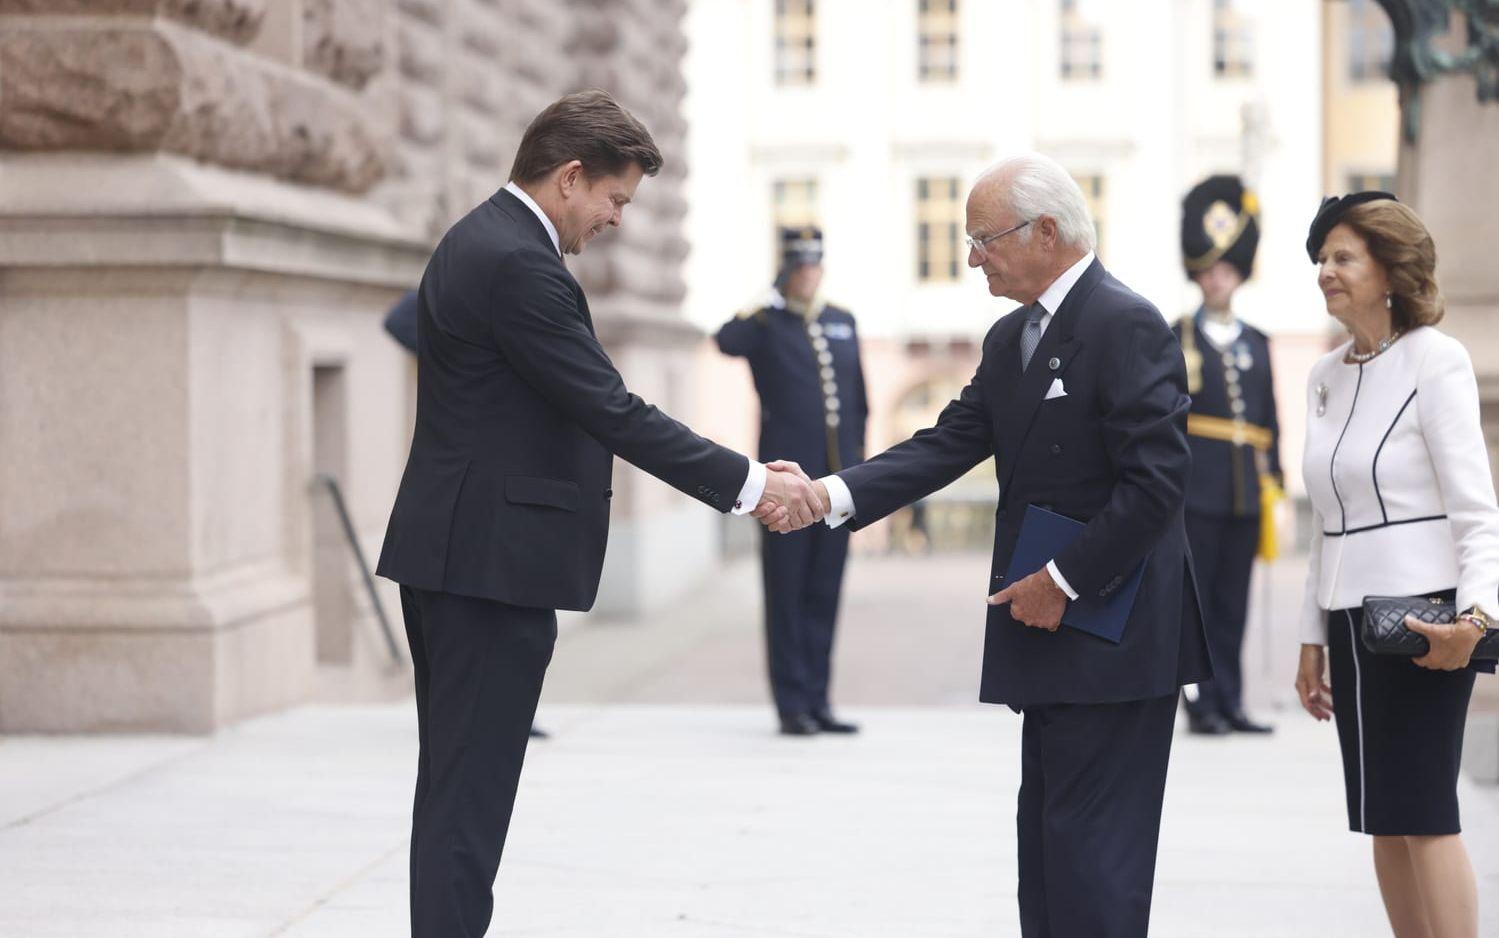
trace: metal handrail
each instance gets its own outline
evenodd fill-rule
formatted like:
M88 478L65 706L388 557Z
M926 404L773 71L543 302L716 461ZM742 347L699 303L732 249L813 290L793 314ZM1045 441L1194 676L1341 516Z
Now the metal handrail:
M331 496L349 546L360 570L367 593L392 660L399 663L404 662L388 617L378 594L373 576L360 545L337 480L329 474L319 472L314 479L314 484L324 485Z

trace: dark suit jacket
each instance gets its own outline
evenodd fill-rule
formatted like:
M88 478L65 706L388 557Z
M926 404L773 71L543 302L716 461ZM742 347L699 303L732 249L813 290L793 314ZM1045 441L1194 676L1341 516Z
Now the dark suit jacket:
M720 511L731 510L748 472L748 458L708 441L629 392L596 337L583 290L567 270L536 215L503 189L450 228L429 261L418 294L418 403L413 443L385 539L377 573L406 585L534 607L588 610L595 600L607 537L613 456L619 456Z
M724 354L747 357L761 405L760 460L787 459L797 462L813 479L855 464L863 459L868 408L856 326L852 314L829 303L818 317L828 339L831 372L839 405L839 423L834 429L839 453L839 466L829 467L829 429L826 423L824 374L808 336L803 317L784 308L767 306L748 317L730 319L714 337Z
M1019 309L1001 319L987 334L978 371L960 396L943 410L935 426L841 474L853 497L859 527L943 487L988 456L994 456L999 489L991 580L981 588L987 595L1001 588L1026 507L1035 503L1088 524L1078 539L1053 560L1079 595L1108 596L1144 558L1146 572L1121 643L1117 646L1064 625L1053 634L1014 622L1007 606L989 607L980 699L1020 707L1039 704L1117 702L1165 695L1211 674L1181 514L1190 461L1184 421L1189 407L1181 349L1157 310L1093 262L1070 291L1050 323L1027 371L1020 372L1019 339L1025 311ZM1055 378L1062 378L1067 396L1043 400Z
M1201 436L1189 436L1192 458L1192 471L1187 494L1187 509L1193 513L1215 518L1257 517L1261 514L1259 476L1254 448ZM1278 479L1282 477L1279 456L1279 432L1269 340L1265 334L1245 323L1233 350L1246 422L1270 429L1273 439L1267 455L1267 470ZM1207 338L1195 317L1179 321L1172 329L1179 341L1182 328L1193 328L1196 348L1201 357L1201 384L1192 397L1191 412L1226 419L1233 419L1223 354ZM1241 367L1245 359L1251 364L1247 370Z

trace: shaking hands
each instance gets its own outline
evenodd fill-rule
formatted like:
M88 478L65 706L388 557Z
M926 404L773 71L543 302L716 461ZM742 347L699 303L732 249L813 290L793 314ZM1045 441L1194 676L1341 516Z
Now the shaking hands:
M767 478L764 492L753 515L773 533L787 533L805 528L822 520L830 509L830 500L825 486L810 479L796 462L775 461L767 464Z

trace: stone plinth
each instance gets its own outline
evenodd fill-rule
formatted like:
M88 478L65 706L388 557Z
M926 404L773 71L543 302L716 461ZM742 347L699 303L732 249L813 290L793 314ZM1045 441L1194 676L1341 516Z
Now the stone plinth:
M361 531L381 531L409 436L407 361L378 325L385 310L420 270L426 248L405 238L382 212L337 195L301 193L269 179L216 170L169 156L129 157L8 157L0 173L0 402L0 498L0 732L164 729L195 732L312 696L322 636L312 605L318 593L349 594L356 584L346 560L320 579L315 565L312 475L323 468L338 473ZM380 647L355 593L349 630L366 647Z

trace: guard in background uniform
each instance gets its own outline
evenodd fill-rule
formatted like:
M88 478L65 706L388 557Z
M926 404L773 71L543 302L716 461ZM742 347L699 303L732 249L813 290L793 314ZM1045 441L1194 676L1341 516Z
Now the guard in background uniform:
M761 406L760 454L762 461L780 459L795 461L814 479L863 460L867 410L865 387L853 315L818 298L822 272L822 237L819 228L782 229L782 266L767 302L741 313L721 328L715 339L724 354L748 358ZM821 732L853 733L857 726L833 718L829 701L830 665L843 573L848 551L848 531L817 524L790 534L761 533L769 677L783 735L807 736Z
M1187 425L1193 462L1186 500L1186 529L1194 559L1215 678L1186 691L1190 732L1202 734L1265 733L1273 729L1250 719L1243 710L1241 657L1252 568L1257 554L1274 558L1273 506L1282 496L1277 417L1269 343L1265 334L1236 318L1232 304L1233 293L1250 276L1259 236L1257 199L1236 176L1212 176L1192 189L1184 199L1181 242L1186 273L1202 289L1203 306L1173 327L1182 346L1192 403Z

